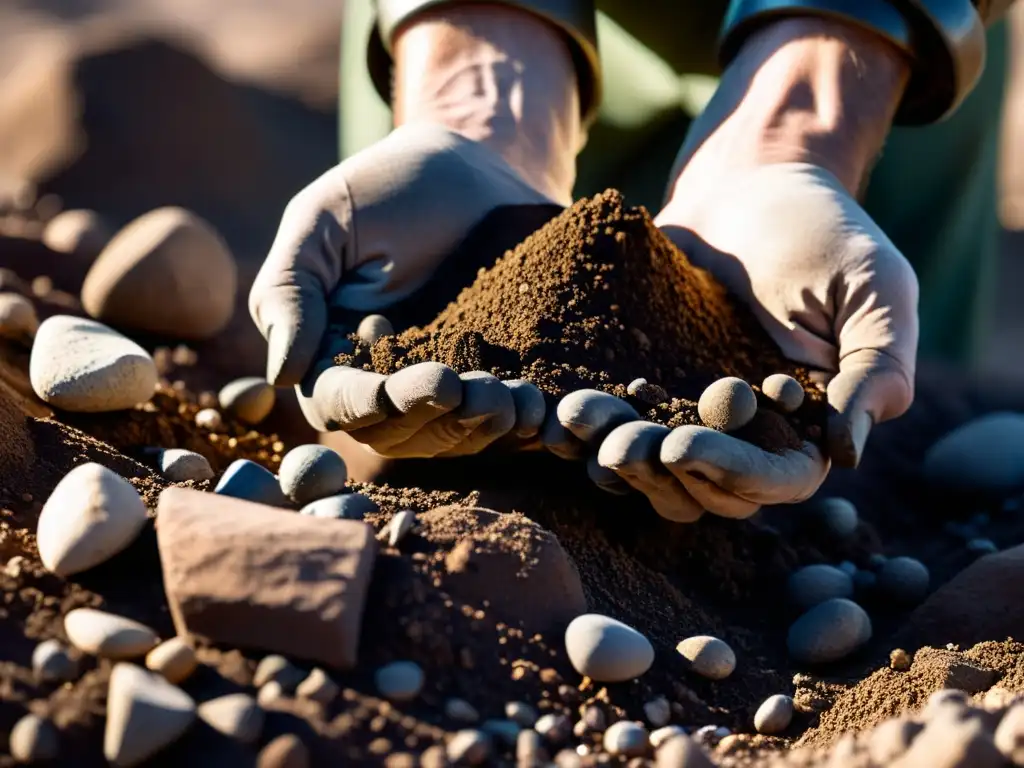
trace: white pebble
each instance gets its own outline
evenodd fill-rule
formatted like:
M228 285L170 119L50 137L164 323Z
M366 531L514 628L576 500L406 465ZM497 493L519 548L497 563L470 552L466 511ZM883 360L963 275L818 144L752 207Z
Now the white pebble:
M161 474L170 482L205 481L213 478L214 472L208 460L201 454L183 449L167 449L161 451L159 455L159 463Z
M1 292L0 297L0 337L20 342L30 342L38 330L39 322L33 303L25 297L13 292Z
M134 658L144 655L157 644L158 638L155 632L148 627L131 619L91 608L79 608L71 611L64 617L64 628L69 641L78 649L88 654L116 660Z
M84 260L95 259L111 239L111 231L95 211L84 209L70 209L61 212L48 221L42 233L42 241L50 250L60 253L79 256Z
M570 719L566 715L553 713L548 713L539 717L533 727L535 731L550 743L557 744L566 741L569 737L572 731L572 724Z
M57 730L51 722L34 714L26 714L12 728L9 739L9 749L11 756L19 763L31 763L49 761L55 759L59 752L59 735Z
M930 578L929 570L918 560L908 557L895 557L886 561L877 573L877 584L879 593L896 603L909 606L921 602L928 593Z
M219 405L224 411L231 414L240 421L250 425L255 425L267 418L275 403L275 390L266 380L259 377L244 377L233 381L224 386L218 394Z
M195 423L198 428L214 431L218 431L224 428L224 423L223 418L219 411L213 408L205 408L197 412L195 416Z
M565 646L570 661L577 672L599 682L620 682L640 677L649 669L654 659L654 650L649 640L634 628L609 617L598 614L584 614L574 619L565 630Z
M132 664L122 662L115 665L110 677L107 701L107 714L104 738L104 755L111 764L129 767L138 765L182 736L192 724L196 713L195 703L186 693L161 677Z
M396 514L388 524L387 530L388 544L392 547L396 547L412 529L416 522L416 517L414 512L410 510L402 510Z
M252 744L258 740L262 731L265 719L265 713L251 696L243 693L236 693L219 697L200 704L197 710L198 716L216 731L243 744Z
M505 704L505 716L510 720L518 724L524 728L532 728L537 721L539 715L536 709L524 702L512 701Z
M425 676L421 667L413 661L396 661L379 668L375 674L375 682L378 692L389 700L402 702L411 700L417 697L422 690L425 680Z
M774 403L785 413L792 413L798 410L804 402L805 392L801 384L791 376L784 374L773 374L764 379L761 389L763 394Z
M849 575L835 567L823 564L814 564L799 569L791 574L787 581L787 592L789 601L800 610L805 610L829 599L838 597L845 598L852 597L854 591L853 582Z
M77 673L77 664L69 654L67 649L56 639L51 639L39 643L33 651L32 660L32 666L35 676L38 680L52 682L66 682L74 679Z
M338 453L324 446L313 444L296 446L282 458L278 472L279 480L282 492L295 503L305 505L320 499L342 493L347 479L347 469L344 461Z
M735 654L729 645L721 640L712 636L702 635L688 638L680 642L676 648L679 653L690 662L691 669L698 674L711 680L723 680L730 676L735 669L736 663Z
M356 334L359 339L367 344L373 344L382 337L394 334L394 329L390 321L385 317L379 314L373 314L365 316L357 327Z
M258 664L254 673L253 682L254 687L261 688L271 682L277 682L285 692L289 693L293 692L305 677L305 673L286 658L278 654L272 654L262 658Z
M748 383L736 377L725 377L714 382L705 389L698 401L698 413L704 425L723 432L734 432L747 424L756 416L757 406L756 395Z
M606 751L615 756L634 757L641 756L646 752L648 745L648 733L644 727L632 721L622 720L613 724L604 732L603 745Z
M776 734L780 733L788 728L792 720L794 709L793 699L787 695L777 694L770 697L763 702L755 713L754 720L755 729L762 734Z

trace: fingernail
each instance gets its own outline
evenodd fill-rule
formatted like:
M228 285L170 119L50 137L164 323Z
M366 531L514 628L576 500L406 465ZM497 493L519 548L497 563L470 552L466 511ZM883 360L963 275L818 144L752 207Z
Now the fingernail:
M290 343L287 331L277 326L271 326L267 333L267 342L268 346L267 357L267 372L266 377L268 382L273 385L277 385L285 364Z
M867 439L873 425L873 420L870 414L865 411L858 411L853 413L843 414L835 414L830 420L828 432L828 444L829 454L833 462L842 468L855 468L859 465Z

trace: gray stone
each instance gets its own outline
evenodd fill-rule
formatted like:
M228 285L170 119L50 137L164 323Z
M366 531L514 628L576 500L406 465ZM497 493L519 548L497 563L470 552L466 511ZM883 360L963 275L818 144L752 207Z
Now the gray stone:
M499 742L507 746L511 746L515 744L519 733L524 729L521 725L509 719L487 719L482 723L480 728L494 739Z
M297 697L315 701L325 706L335 699L340 691L339 686L329 677L325 671L319 668L315 668L310 673L296 688Z
M308 444L295 447L284 456L280 464L278 473L281 491L296 504L304 505L320 499L341 493L345 487L347 476L347 469L344 461L339 454L327 447L315 444Z
M284 507L290 506L290 502L282 492L278 480L271 472L260 465L246 459L237 459L229 465L215 487L214 492L221 495L271 506Z
M554 713L547 713L538 718L538 719L532 728L550 744L559 744L567 740L572 732L572 723L567 715Z
M642 756L648 748L648 733L644 727L635 722L627 720L622 720L612 724L605 732L602 743L606 751L615 756L633 757Z
M204 481L213 479L214 473L208 460L202 455L195 452L183 449L168 449L160 451L159 458L160 473L171 482Z
M153 648L146 656L145 663L148 669L159 674L172 683L177 684L191 676L198 666L198 661L194 649L184 638L174 637Z
M142 347L113 330L95 321L63 315L54 315L39 326L31 352L29 370L33 391L45 402L57 408L73 412L103 412L129 409L150 399L154 393L158 378L155 362Z
M989 414L964 424L937 441L926 453L922 469L927 480L944 488L965 491L977 491L999 495L1008 495L1024 489L1024 414L1000 412Z
M270 682L277 682L286 693L292 693L305 678L306 674L282 655L272 654L262 658L256 668L253 679L254 687L261 688Z
M646 719L651 726L655 728L660 728L666 725L671 718L671 707L669 702L664 696L660 696L645 703L643 707Z
M761 389L763 394L780 408L784 413L792 413L799 409L805 400L805 392L801 384L791 376L784 374L772 374L764 379Z
M787 639L787 647L792 658L801 663L818 664L833 662L848 656L870 640L872 632L871 620L861 607L849 600L841 598L833 598L817 605L798 618L790 627Z
M599 682L620 682L640 677L649 669L654 659L653 647L647 638L632 627L609 617L598 614L584 614L571 621L565 633L565 646L570 661L577 672Z
M480 717L479 713L473 705L463 699L455 698L451 698L446 701L444 707L445 715L450 719L466 723L474 723L478 721Z
M242 692L219 697L200 704L197 710L199 718L220 733L241 743L250 744L257 742L264 726L265 713L252 697Z
M859 517L856 508L849 500L839 497L829 497L812 502L808 509L808 521L810 525L818 534L827 539L834 540L842 540L852 535L857 529L859 522Z
M994 733L994 741L995 745L1003 755L1015 765L1024 765L1024 704L1018 703L1010 707L1003 715Z
M989 539L983 538L974 538L966 542L966 549L970 552L977 555L985 555L995 553L999 551L997 545Z
M138 622L121 616L90 608L79 608L71 611L64 617L64 630L70 642L81 651L92 655L115 660L136 658L145 654L157 645L158 637L153 630Z
M736 377L726 377L716 381L707 387L701 395L698 402L698 413L704 425L722 432L734 432L747 424L756 416L757 406L756 395L748 383Z
M831 598L849 598L853 596L854 588L851 577L837 568L823 564L807 565L792 573L787 580L787 592L789 601L800 610L805 610Z
M17 721L11 730L9 740L9 753L18 763L33 763L54 760L59 755L60 741L58 731L50 721L33 714L27 714Z
M843 560L836 567L852 579L858 570L856 565L852 562L848 560Z
M888 560L879 570L877 576L878 592L892 602L903 605L914 605L922 601L928 593L930 578L929 570L918 560L908 557L896 557Z
M447 744L446 751L448 759L453 763L473 766L484 764L490 757L492 750L492 744L490 736L480 730L471 729L458 731Z
M771 735L781 733L789 727L794 713L794 701L789 695L777 694L766 699L758 708L754 717L754 725L758 733Z
M422 690L425 680L424 672L419 665L411 661L396 661L379 668L375 674L375 684L379 693L389 700L402 702L411 700L417 697Z
M517 723L524 728L532 728L537 721L539 715L536 709L525 702L513 701L505 704L505 715L508 719Z
M723 680L730 676L735 669L736 663L736 657L734 652L728 644L717 638L705 635L700 635L685 639L678 644L676 650L689 662L691 670L702 676L712 680Z
M652 731L649 735L649 742L652 748L656 750L660 748L666 741L677 736L686 736L687 732L682 726L676 725L668 725Z
M380 511L377 505L371 498L359 493L344 493L316 500L306 505L301 509L300 514L316 517L353 520L363 520L367 514L374 513Z
M22 343L30 343L39 328L39 320L33 304L30 300L16 293L6 292L0 292L0 337Z
M195 703L186 693L160 676L128 663L121 662L115 665L111 673L107 702L107 717L104 738L104 756L112 765L129 767L140 764L182 736L191 726L196 714Z
M379 314L372 314L364 317L357 327L356 334L359 339L367 344L373 344L381 338L395 333L393 326L387 318Z
M73 680L77 676L78 666L67 650L56 638L40 642L33 651L32 660L32 666L35 677L40 681L53 682L64 682Z
M218 402L222 409L244 423L251 425L257 425L266 418L274 407L276 397L274 389L265 379L258 377L244 377L233 381L224 386L218 393Z
M715 768L713 764L699 744L685 734L667 739L657 750L655 761L656 768Z

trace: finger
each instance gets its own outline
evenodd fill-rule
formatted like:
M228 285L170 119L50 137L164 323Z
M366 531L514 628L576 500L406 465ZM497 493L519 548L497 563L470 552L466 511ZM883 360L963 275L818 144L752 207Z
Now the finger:
M810 497L822 483L828 471L828 462L814 445L805 442L801 450L788 450L780 454L770 453L754 445L705 427L688 425L674 429L662 444L660 456L665 467L677 477L694 499L709 511L727 517L748 517L764 504L794 503Z
M645 495L658 515L675 522L694 522L704 514L704 509L696 502L679 481L662 465L660 457L661 444L671 431L668 427L645 421L633 421L615 428L602 442L597 457L599 464L614 472L632 487Z
M562 398L557 407L558 421L570 432L579 439L588 444L595 444L616 427L624 423L640 419L639 414L626 401L611 394L591 389L583 389L571 393Z
M586 468L588 476L599 488L614 495L627 495L630 491L630 486L613 471L600 465L596 455L592 455L586 462Z
M305 386L297 387L300 406L313 427L321 431L356 431L384 421L390 413L390 403L384 390L388 377L380 374L350 367L333 365L316 376L310 397L305 396Z
M838 466L855 468L859 463L869 433L874 424L900 415L905 412L913 398L913 380L900 362L886 353L871 349L863 349L841 359L839 373L832 378L826 389L830 410L827 433L827 449L830 457Z
M513 432L519 437L526 438L535 437L543 424L546 413L546 402L543 394L537 386L525 380L512 380L503 382L511 392L515 404L516 420Z
M564 426L558 418L557 409L548 409L540 433L541 442L545 448L558 457L568 460L575 460L582 459L585 453L586 445Z

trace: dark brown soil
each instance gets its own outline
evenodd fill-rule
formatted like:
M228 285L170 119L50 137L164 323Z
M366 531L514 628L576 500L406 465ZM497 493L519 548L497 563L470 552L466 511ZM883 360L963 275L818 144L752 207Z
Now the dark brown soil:
M807 372L786 361L749 311L735 302L708 273L694 266L653 224L646 210L627 206L619 193L611 191L577 203L485 268L481 265L475 280L425 324L379 340L371 348L356 341L355 352L338 357L338 362L388 373L421 361L441 361L458 371L487 370L502 378L526 378L554 398L580 388L596 388L628 399L646 419L674 426L700 423L695 403L706 386L723 375L744 378L757 389L767 375L784 371L798 377L810 392L803 409L786 419L768 411L739 435L772 451L799 446L801 436L819 440L824 417L820 394L809 382ZM509 231L520 232L525 218L536 218L548 209L511 210L493 216L480 224L456 257L478 266L487 242L509 242ZM670 400L653 407L627 394L627 384L641 377L665 389ZM422 302L432 308L466 284L450 273L443 282L435 279ZM392 314L402 322L418 309L402 307Z

